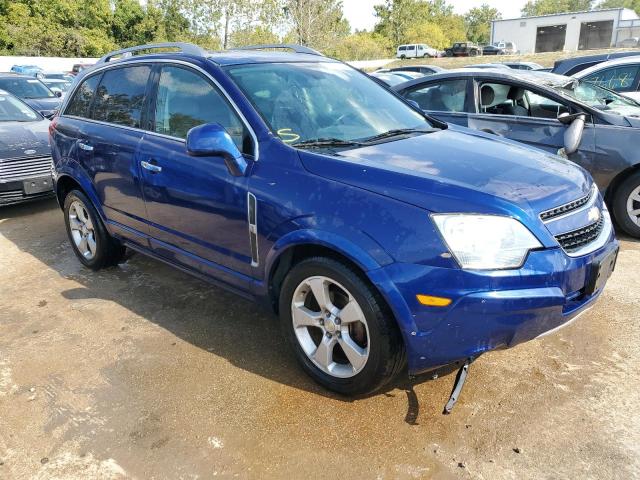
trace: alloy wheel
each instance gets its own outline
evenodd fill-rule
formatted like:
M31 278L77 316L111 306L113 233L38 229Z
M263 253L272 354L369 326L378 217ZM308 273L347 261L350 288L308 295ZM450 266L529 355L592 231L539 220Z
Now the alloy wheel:
M291 304L292 320L296 338L300 346L311 362L324 372L334 377L347 378L357 375L366 365L370 351L368 326L364 313L356 300L347 289L332 279L322 276L314 276L306 279L300 283L294 292Z
M91 260L95 257L96 251L96 243L94 227L93 223L88 213L86 206L79 200L74 200L70 206L68 215L71 234L74 243L77 249L84 258Z
M640 226L640 185L632 191L627 200L627 213L632 221L637 225Z

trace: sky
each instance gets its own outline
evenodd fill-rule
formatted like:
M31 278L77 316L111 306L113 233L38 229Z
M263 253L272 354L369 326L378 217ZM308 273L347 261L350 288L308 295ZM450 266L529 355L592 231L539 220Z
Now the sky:
M343 0L343 7L345 16L350 23L352 29L364 29L371 30L374 25L376 20L373 8L374 5L383 3L383 0ZM480 5L486 3L500 11L503 18L516 18L520 17L520 11L526 2L526 0L453 0L448 3L453 4L455 13L463 14L472 8Z

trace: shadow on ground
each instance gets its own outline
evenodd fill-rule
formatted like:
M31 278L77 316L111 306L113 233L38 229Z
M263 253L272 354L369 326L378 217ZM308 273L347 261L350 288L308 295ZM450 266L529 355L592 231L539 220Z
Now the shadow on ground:
M85 269L75 257L68 242L61 212L55 200L0 208L0 234L12 242L22 251L31 255L64 278L73 280L82 286L59 292L68 301L102 300L116 303L197 347L222 357L238 367L276 382L349 403L353 399L333 394L314 383L298 366L281 333L278 319L270 310L195 278L153 259L137 254L120 266L96 272ZM381 393L388 395L395 387L403 390L407 397L406 423L414 425L419 415L419 402L413 386L430 380L436 372L438 376L447 375L456 370L454 365L429 374L411 378L404 372Z

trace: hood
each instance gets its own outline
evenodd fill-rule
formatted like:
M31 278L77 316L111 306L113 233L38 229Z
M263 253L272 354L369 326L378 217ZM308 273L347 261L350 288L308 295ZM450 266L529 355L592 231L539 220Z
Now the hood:
M22 99L22 100L34 109L40 111L47 110L47 111L59 109L61 103L61 99L57 97L50 97L52 98L44 97L46 98Z
M49 120L43 120L31 122L0 122L0 161L5 159L16 158L46 156L50 155L50 150L48 136L48 132Z
M513 210L514 204L530 216L588 194L592 181L588 173L573 163L556 156L512 142L467 129L450 128L409 138L341 152L338 156L321 155L310 151L300 151L302 163L312 173L388 196L436 212L462 212L516 214Z

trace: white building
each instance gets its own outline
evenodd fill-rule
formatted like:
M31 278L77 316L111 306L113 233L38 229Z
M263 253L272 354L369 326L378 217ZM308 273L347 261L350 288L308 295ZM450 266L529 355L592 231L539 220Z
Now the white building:
M518 50L522 53L557 51L571 51L613 47L620 41L626 38L640 36L640 18L633 10L622 8L587 11L492 21L491 42L510 41L515 43Z

